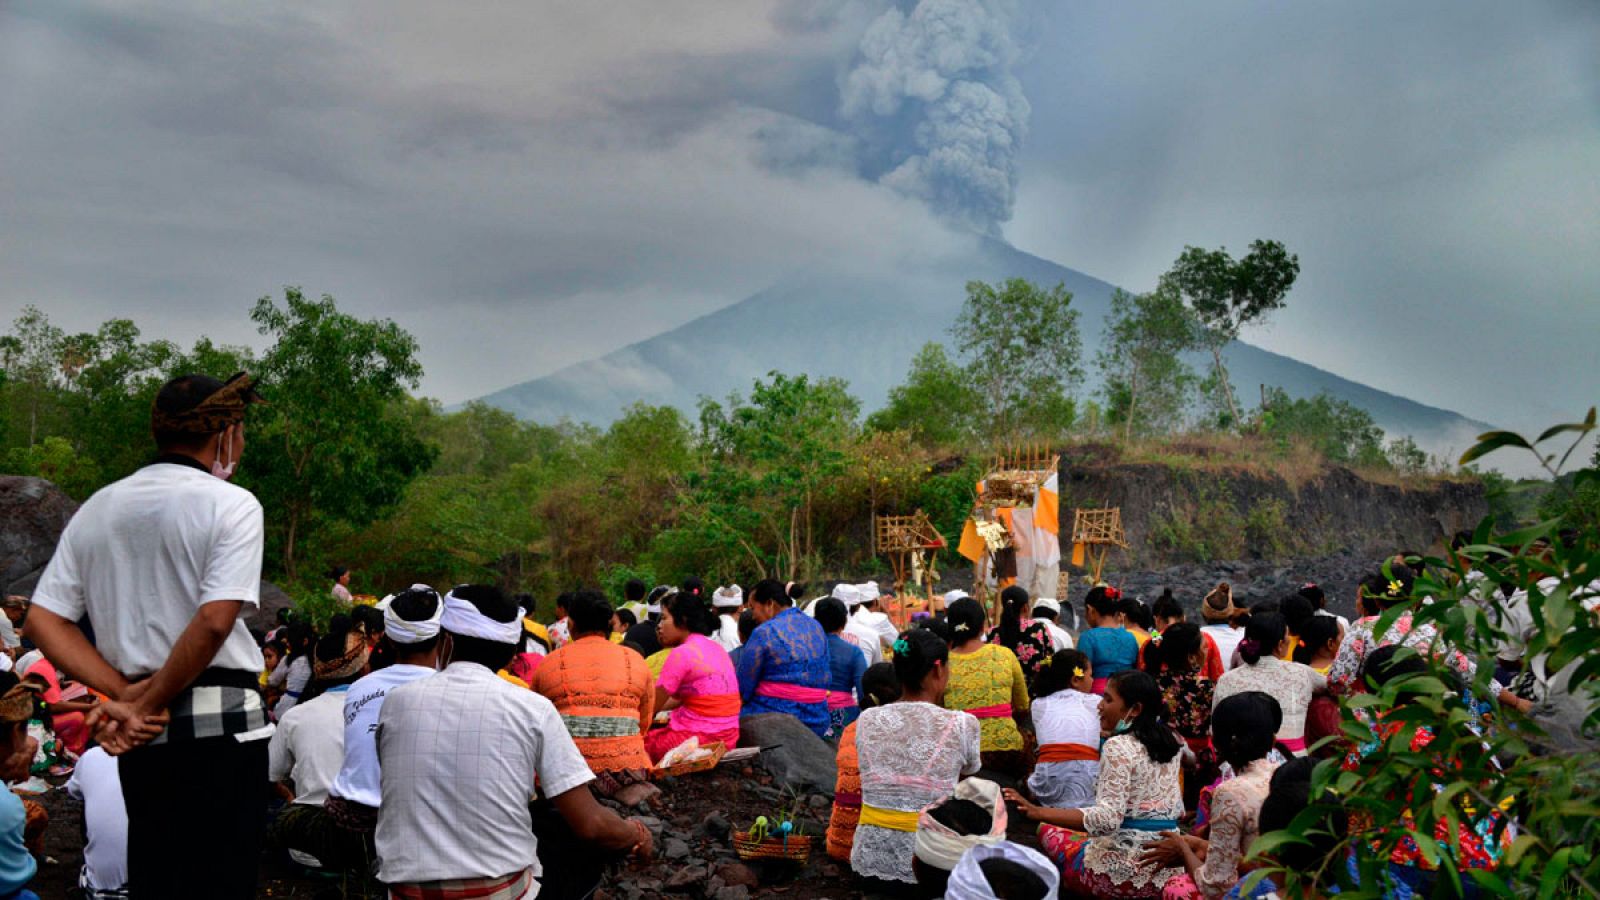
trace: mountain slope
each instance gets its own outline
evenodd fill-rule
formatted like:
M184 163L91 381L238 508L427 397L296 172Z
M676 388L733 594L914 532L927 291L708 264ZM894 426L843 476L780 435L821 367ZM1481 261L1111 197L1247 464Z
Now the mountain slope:
M813 265L738 303L621 350L488 395L483 401L536 421L552 422L564 418L606 425L633 403L670 404L692 413L699 396L721 398L734 391L747 391L753 379L773 370L845 378L867 412L882 406L889 389L903 378L916 351L927 341L944 341L964 301L966 281L1021 277L1044 285L1065 284L1080 312L1086 355L1092 355L1114 286L987 238L966 254L919 269L866 277L829 272L825 265ZM1259 385L1278 386L1297 398L1324 391L1368 410L1386 431L1411 434L1426 445L1463 447L1467 436L1487 427L1460 415L1394 395L1238 341L1226 353L1240 402L1252 405Z

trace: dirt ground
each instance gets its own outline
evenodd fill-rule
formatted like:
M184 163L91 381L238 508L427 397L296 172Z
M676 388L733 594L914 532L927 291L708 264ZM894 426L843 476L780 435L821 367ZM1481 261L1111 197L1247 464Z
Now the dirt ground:
M712 771L662 782L662 794L643 809L626 812L655 819L657 859L648 865L617 866L607 876L595 900L637 900L665 896L733 900L740 897L777 897L810 900L868 897L847 866L827 858L821 841L831 809L829 797L810 793L795 799L775 787L762 769L730 764ZM31 888L45 900L72 897L83 855L82 806L61 789L39 797L52 817L45 841L46 861L41 866ZM741 863L733 851L726 829L747 829L758 815L768 815L797 806L796 820L814 840L814 851L805 866L783 863ZM331 877L307 874L268 855L263 858L258 897L327 900L361 896L360 891ZM1013 814L1010 820L1011 839L1032 843L1028 824Z

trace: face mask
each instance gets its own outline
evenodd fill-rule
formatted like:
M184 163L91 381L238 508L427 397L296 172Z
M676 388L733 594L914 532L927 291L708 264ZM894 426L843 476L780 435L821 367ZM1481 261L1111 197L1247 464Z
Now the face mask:
M215 477L225 481L231 480L237 465L238 460L234 459L225 466L221 465L221 459L225 456L231 456L232 431L226 432L225 444L219 447L219 452L211 465L211 474Z
M1127 718L1119 721L1113 729L1113 733L1119 735L1127 732L1131 727L1131 723Z

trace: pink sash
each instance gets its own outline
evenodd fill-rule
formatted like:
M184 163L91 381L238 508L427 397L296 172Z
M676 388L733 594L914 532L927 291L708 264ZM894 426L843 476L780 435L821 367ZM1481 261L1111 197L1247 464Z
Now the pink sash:
M805 704L825 703L828 699L828 690L781 682L763 681L757 686L756 695Z
M827 701L829 710L836 710L855 707L857 703L853 693L829 690L827 693Z
M1001 718L1010 718L1013 714L1013 707L1009 704L1004 703L990 706L974 708L965 710L968 714L980 719Z
M1304 737L1292 739L1280 739L1278 742L1282 744L1290 750L1296 753L1305 753L1307 748L1307 743Z

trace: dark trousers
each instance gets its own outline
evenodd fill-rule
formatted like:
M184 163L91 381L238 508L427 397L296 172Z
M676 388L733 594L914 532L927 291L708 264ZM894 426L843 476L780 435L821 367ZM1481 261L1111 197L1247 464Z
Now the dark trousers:
M128 818L129 889L132 900L168 900L191 897L221 900L254 900L265 828L264 812L267 790L268 740L241 743L229 736L140 747L121 757L120 774Z
M549 800L541 798L530 805L533 832L537 839L537 852L542 868L539 896L542 900L583 900L593 896L599 886L608 864L619 856L580 840Z

